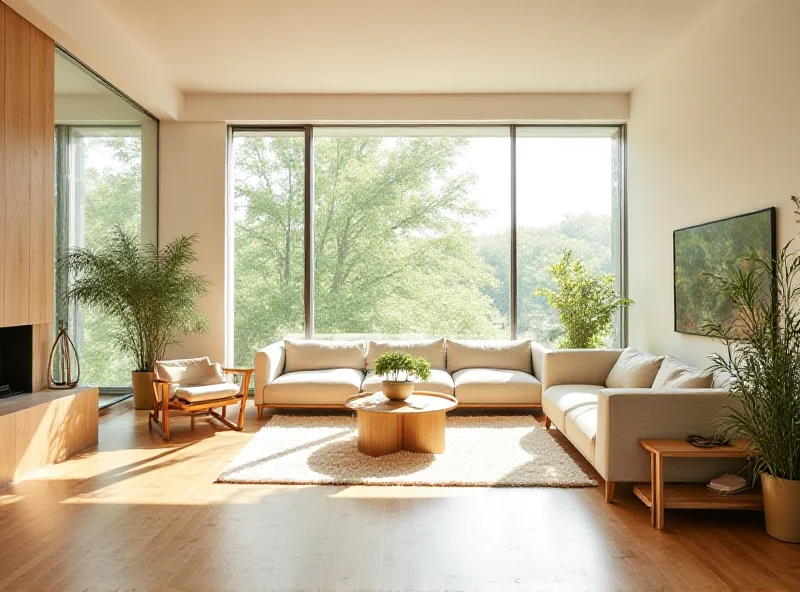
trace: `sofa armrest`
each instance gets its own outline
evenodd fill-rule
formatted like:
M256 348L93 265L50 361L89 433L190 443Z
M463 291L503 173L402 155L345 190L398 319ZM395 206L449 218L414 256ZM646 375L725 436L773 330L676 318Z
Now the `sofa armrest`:
M598 414L594 465L603 478L610 481L650 481L650 454L639 445L639 440L648 438L683 439L692 434L713 435L720 419L731 402L726 389L602 389L598 396ZM704 481L724 471L724 466L732 466L729 461L721 465L702 458L702 463L694 460L677 459L664 468L667 481ZM734 465L741 467L742 463L737 461Z
M614 349L567 349L561 350L547 351L543 353L542 374L542 390L543 394L550 386L562 384L581 384L604 385L608 375L621 354L622 350Z
M550 349L538 343L531 341L532 366L534 377L541 382L543 378L543 360L544 354L551 351Z
M255 353L254 363L255 373L255 387L254 398L257 405L263 404L263 393L265 386L272 382L283 373L285 365L285 348L283 340L271 344L260 350Z

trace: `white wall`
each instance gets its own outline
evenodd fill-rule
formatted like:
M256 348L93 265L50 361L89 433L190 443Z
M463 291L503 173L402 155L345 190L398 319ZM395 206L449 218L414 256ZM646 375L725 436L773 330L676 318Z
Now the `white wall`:
M778 246L799 232L788 197L800 193L800 36L796 27L800 21L800 3L795 0L743 0L734 6L736 12L722 12L695 32L682 49L674 53L632 93L628 134L628 211L629 291L636 304L630 308L630 344L657 353L670 353L689 363L707 365L707 356L719 346L707 338L683 335L673 332L672 230L770 206L778 206Z
M160 129L159 162L159 244L163 246L177 236L198 233L201 241L197 248L199 259L196 269L211 282L208 296L201 301L201 312L210 317L209 333L186 338L183 347L167 353L175 357L209 356L215 361L225 361L225 230L227 126L223 123L188 123L162 122Z

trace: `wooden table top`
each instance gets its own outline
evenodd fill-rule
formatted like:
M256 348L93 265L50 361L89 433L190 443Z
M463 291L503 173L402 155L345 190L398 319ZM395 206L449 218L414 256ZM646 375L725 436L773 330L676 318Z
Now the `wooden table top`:
M346 407L358 411L380 413L404 414L415 413L444 412L457 408L458 401L454 396L427 391L415 391L406 401L398 401L390 400L379 391L371 394L361 394L348 398L345 403Z
M735 440L728 445L722 445L706 448L694 446L685 440L675 439L642 439L638 441L641 446L651 452L659 453L664 457L687 457L710 458L746 458L754 455L747 440Z

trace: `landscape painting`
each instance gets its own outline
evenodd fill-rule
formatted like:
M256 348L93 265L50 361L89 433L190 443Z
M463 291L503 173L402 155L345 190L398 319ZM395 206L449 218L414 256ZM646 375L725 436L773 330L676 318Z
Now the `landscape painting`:
M708 322L723 322L732 315L732 307L729 299L719 294L709 274L719 274L731 269L743 258L766 258L774 261L775 251L775 207L764 210L674 231L674 328L676 332L700 335L706 335L702 327Z

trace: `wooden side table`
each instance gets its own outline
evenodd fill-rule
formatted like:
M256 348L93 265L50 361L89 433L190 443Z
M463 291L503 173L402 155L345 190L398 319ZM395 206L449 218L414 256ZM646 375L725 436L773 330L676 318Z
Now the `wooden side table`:
M650 452L651 466L651 484L636 484L633 489L634 494L651 509L651 524L657 529L664 529L664 508L689 509L724 509L757 510L763 509L763 500L760 488L755 488L731 495L726 495L708 490L706 484L696 483L664 484L663 458L749 458L752 454L745 440L737 440L728 445L705 448L697 447L684 440L672 439L643 439L638 442L644 448Z

